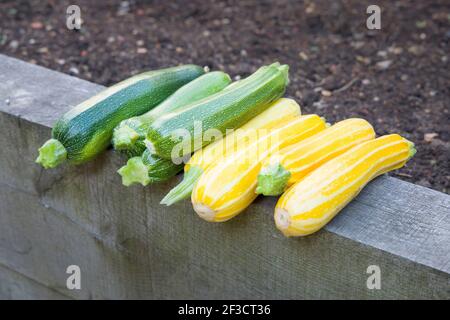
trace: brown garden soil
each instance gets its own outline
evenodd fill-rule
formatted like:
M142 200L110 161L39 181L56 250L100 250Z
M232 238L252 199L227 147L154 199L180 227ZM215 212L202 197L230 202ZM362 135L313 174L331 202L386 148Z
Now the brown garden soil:
M194 63L224 70L234 76L246 76L260 66L277 60L290 65L290 83L287 93L301 104L304 113L318 113L331 122L351 117L363 117L373 124L378 134L399 133L416 143L418 153L406 167L391 174L405 180L448 193L450 177L450 144L449 123L450 95L450 4L448 0L432 1L283 1L212 1L200 0L178 1L102 1L89 0L63 1L1 0L0 5L0 52L27 61L98 83L108 85L144 70L185 63ZM75 3L80 6L83 23L81 30L73 31L66 29L66 7ZM381 6L381 30L367 30L366 25L366 7L373 2Z

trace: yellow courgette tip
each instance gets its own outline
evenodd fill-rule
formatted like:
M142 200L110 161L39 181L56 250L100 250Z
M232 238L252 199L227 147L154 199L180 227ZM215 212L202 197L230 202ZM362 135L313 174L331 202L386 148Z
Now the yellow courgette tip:
M214 222L215 216L216 214L214 210L213 210L209 207L203 204L198 203L194 203L193 206L194 209L197 214L203 219L210 222Z
M51 139L45 142L43 146L38 149L39 155L35 161L37 163L41 165L46 169L53 168L64 162L67 158L67 152L65 148L62 143L55 139Z
M289 236L288 232L287 231L291 224L291 219L289 213L285 209L281 208L276 208L275 211L274 217L277 228L281 231L287 236Z

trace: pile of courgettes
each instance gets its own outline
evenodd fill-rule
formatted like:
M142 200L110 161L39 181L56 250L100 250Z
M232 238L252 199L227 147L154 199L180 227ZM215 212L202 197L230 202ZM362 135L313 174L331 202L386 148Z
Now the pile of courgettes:
M211 142L203 138L203 133L211 129L219 130L224 135L226 130L238 128L268 108L270 104L283 96L288 82L288 66L276 63L261 67L249 77L232 83L231 78L226 73L219 71L207 72L198 65L186 65L142 73L114 85L76 106L59 119L52 130L52 138L43 144L39 151L37 162L47 169L56 167L65 162L76 165L84 163L93 159L112 145L114 149L129 158L126 165L119 169L123 184L127 186L135 183L146 184L165 181L183 169L182 161L173 161L174 158L182 159ZM190 135L186 145L178 150L177 148L184 136L174 137L173 133L182 130ZM201 122L202 130L197 130L195 122Z
M227 74L221 71L207 72L197 65L187 65L147 72L134 76L107 89L75 107L58 120L52 131L52 138L41 147L36 162L47 168L53 168L65 162L77 165L93 159L111 145L128 159L125 165L118 170L124 185L139 184L146 185L167 180L184 169L184 179L163 198L161 203L169 206L190 196L195 211L202 219L212 222L223 222L235 217L251 204L259 193L268 196L281 195L274 212L275 225L285 236L304 236L315 232L324 226L376 176L402 167L416 152L413 143L396 134L377 137L371 124L362 119L347 119L331 126L319 115L301 115L300 106L292 99L283 98L288 81L288 66L275 63L260 68L245 79L233 82Z

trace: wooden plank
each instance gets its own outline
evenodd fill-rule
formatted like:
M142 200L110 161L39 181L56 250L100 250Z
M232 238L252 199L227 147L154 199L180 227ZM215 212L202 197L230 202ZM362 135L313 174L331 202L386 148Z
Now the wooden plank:
M159 205L159 200L178 180L146 188L121 186L119 177L115 172L123 160L110 150L92 163L77 167L64 166L55 170L44 171L33 163L37 148L49 137L49 127L61 113L102 87L0 55L0 147L5 156L0 157L0 183L4 183L0 192L16 198L15 202L8 201L9 212L5 212L5 205L0 201L1 215L13 220L9 224L13 230L24 228L19 234L41 234L36 243L60 239L61 248L79 246L76 256L79 261L89 260L98 253L95 245L107 248L109 253L93 260L88 269L91 277L89 292L76 297L208 298L449 298L450 203L448 195L388 177L382 177L373 182L335 219L320 233L304 239L286 239L275 229L272 216L275 198L259 199L241 216L225 224L210 224L196 218L188 201L168 208ZM36 255L30 260L16 259L12 268L50 285L62 281L46 271L69 263L69 256L62 257L42 245L36 247ZM383 276L383 291L366 289L366 268L372 264L380 265ZM52 212L53 226L40 226L39 220L28 223L29 211ZM14 253L0 255L0 262L10 260ZM101 271L115 269L113 276L105 278ZM66 94L55 94L50 83L58 83L58 90ZM21 95L14 94L14 83L20 83ZM43 264L42 270L33 268L34 263ZM6 87L1 84L6 78L10 81ZM30 74L25 82L20 74ZM18 209L16 202L26 202ZM3 102L6 96L10 97L7 105ZM112 283L107 288L102 282ZM68 237L64 229L71 230Z
M36 196L25 193L0 183L0 202L1 206L0 217L0 264L5 266L41 283L47 287L68 296L81 299L128 298L135 298L151 296L150 271L148 265L137 260L138 256L130 254L121 248L119 244L99 239L94 235L89 234L62 214L43 205ZM81 270L81 290L67 290L66 281L69 276L66 272L69 265L78 265Z
M37 279L50 288L72 297L85 299L96 298L148 298L171 299L206 298L216 299L231 298L266 298L281 299L304 298L386 298L395 299L418 298L448 298L448 275L328 232L323 232L306 239L286 239L274 232L270 215L261 215L261 202L253 207L248 213L225 225L211 225L188 214L182 214L169 210L155 211L134 219L134 212L117 206L117 216L121 215L123 219L109 229L117 238L102 239L83 230L62 213L44 207L36 196L24 193L5 185L0 185L0 201L2 208L0 219L0 263L33 279ZM67 265L78 264L82 272L82 289L70 291L65 288ZM382 290L368 290L366 286L366 268L374 263L382 269ZM264 227L250 228L254 222ZM151 203L143 200L142 208ZM147 223L138 218L148 219ZM134 228L142 223L142 228Z
M1 89L0 110L4 112L29 121L41 124L47 127L51 127L61 114L67 111L74 106L102 90L105 87L35 65L2 55L0 55L1 63L1 71L0 75Z
M0 299L3 300L22 299L29 300L66 300L70 298L39 283L32 279L31 279L4 266L0 265Z
M408 259L450 274L450 199L448 195L387 176L383 176L377 179L367 186L365 190L339 215L325 228L329 231L388 252L399 255Z

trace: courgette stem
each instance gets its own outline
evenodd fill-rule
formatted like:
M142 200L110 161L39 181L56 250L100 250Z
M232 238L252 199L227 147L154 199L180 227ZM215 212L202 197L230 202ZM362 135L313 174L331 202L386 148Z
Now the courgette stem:
M126 165L119 169L118 172L122 177L122 181L123 185L128 186L135 184L139 184L146 186L151 183L162 182L166 181L180 172L183 168L183 163L176 164L170 160L164 159L151 154L147 149L141 156L133 157L128 160Z
M292 174L284 168L280 163L275 163L269 165L261 170L261 171L258 175L258 185L256 189L256 194L262 194L266 196L274 196L282 194L285 190L289 180Z
M189 170L185 173L182 182L177 185L176 187L169 191L169 193L161 200L160 204L163 204L169 206L177 202L190 197L192 191L196 183L200 177L203 172L202 168L198 166L191 166Z
M113 139L115 149L120 150L124 150L128 148L129 146L134 144L139 138L139 134L134 130L128 126L122 126L117 129L114 133L114 141Z
M128 163L117 171L122 177L122 185L129 186L135 183L139 183L144 186L148 185L152 181L149 177L148 170L147 166L144 164L141 157L133 157L126 162Z
M281 65L283 66L279 66L278 69L283 75L284 76L285 84L286 88L289 84L289 66L287 65Z
M409 146L409 155L408 160L412 158L417 152L417 149L415 148L415 144L412 142L408 140L407 141L407 142Z
M42 145L38 150L39 154L35 162L40 164L46 169L53 168L66 161L67 157L67 152L65 148L60 141L54 139L50 139Z

